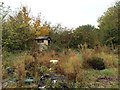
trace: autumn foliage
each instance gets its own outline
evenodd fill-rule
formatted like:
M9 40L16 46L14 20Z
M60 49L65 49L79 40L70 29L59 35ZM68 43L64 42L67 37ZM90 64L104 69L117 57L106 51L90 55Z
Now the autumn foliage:
M34 19L31 17L30 17L27 7L23 6L24 7L21 7L17 13L18 14L12 15L14 16L10 15L7 20L3 21L3 28L2 35L3 41L2 39L3 44L2 42L3 49L11 52L13 51L20 50L26 50L31 49L31 48L35 42L34 41L35 38L42 35L49 35L49 28L47 24L46 23L42 24L40 23L42 23L39 17L35 17L35 19Z
M44 24L42 27L41 22L38 17L37 19L36 17L36 20L34 22L34 32L36 36L45 35L49 35L49 29L48 25Z

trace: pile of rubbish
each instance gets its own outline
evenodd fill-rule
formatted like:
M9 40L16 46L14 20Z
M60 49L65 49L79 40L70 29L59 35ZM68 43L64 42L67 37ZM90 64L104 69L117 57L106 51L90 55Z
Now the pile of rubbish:
M53 75L45 74L47 75L43 75L38 82L38 87L39 89L48 88L50 89L51 87L51 89L54 88L72 88L73 85L71 85L73 84L69 85L68 80L65 76L61 75ZM71 86L72 87L70 87L70 86Z

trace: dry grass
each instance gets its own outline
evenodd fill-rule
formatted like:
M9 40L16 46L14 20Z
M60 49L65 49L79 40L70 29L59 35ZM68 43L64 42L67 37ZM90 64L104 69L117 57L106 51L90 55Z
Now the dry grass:
M106 52L102 52L98 54L95 55L104 59L105 66L108 68L117 68L118 66L118 56L114 54L110 53L112 54L104 53Z
M102 50L102 47L93 49L88 49L86 44L85 46L84 46L81 47L83 47L80 51L82 58L79 58L77 53L70 49L66 51L61 52L49 51L51 52L36 53L36 55L34 58L33 55L25 53L16 57L15 60L13 60L9 62L4 60L3 65L4 66L9 66L7 65L13 66L16 70L16 76L19 81L20 88L21 86L22 88L23 84L22 82L25 77L25 75L28 70L25 69L25 66L28 64L33 64L34 68L33 66L34 69L28 72L32 73L32 75L38 78L39 76L37 70L38 67L44 66L48 68L54 68L54 72L55 74L59 74L67 76L70 80L75 80L79 82L83 81L85 68L89 69L89 66L86 61L95 56L96 57L100 57L104 59L105 66L109 68L117 68L118 64L118 59L117 55L116 55L112 53L108 53L106 47L106 50ZM8 75L4 67L3 67L2 71L3 77L4 79L8 77ZM60 61L55 65L50 63L50 59L51 61L52 59L56 59Z
M38 59L39 66L43 65L50 68L51 67L53 67L53 66L51 66L50 61L51 59L55 59L59 60L58 64L54 65L54 69L54 72L60 74L68 76L70 79L74 79L79 76L77 74L83 73L82 72L82 68L81 70L82 65L77 55L74 51L70 50L69 49L67 53L65 52L55 52L55 51L43 53L44 54L38 54L37 60Z
M13 62L13 67L15 68L16 78L19 82L18 81L19 85L18 83L19 86L18 87L24 86L23 85L23 81L25 77L25 63L24 59L25 61L25 56L19 56L16 61L17 62Z
M3 67L2 69L2 73L1 76L2 74L2 79L6 79L8 76L7 72Z
M78 80L78 75L83 74L82 65L80 61L82 60L79 60L79 59L76 53L72 52L70 55L70 56L67 62L65 63L64 64L64 71L66 75L67 77L68 75L68 78L72 79L76 79L77 78ZM83 79L82 75L81 76Z
M89 65L87 63L88 60L93 57L98 57L103 58L105 65L107 68L117 68L118 66L118 55L117 55L112 52L110 52L109 48L106 46L100 47L102 46L98 46L97 48L92 49L88 49L87 47L82 49L81 52L83 60L83 67L85 68L89 68Z
M94 56L94 52L92 50L88 49L84 50L86 51L81 51L82 56L83 60L82 64L83 68L89 68L89 67L88 63L87 63L90 58Z

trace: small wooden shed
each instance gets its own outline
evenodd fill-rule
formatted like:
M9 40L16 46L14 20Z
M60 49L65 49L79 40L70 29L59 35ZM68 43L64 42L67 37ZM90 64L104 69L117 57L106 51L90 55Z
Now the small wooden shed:
M51 38L48 36L40 36L35 39L37 43L39 46L40 51L42 51L48 49L49 44L50 46Z

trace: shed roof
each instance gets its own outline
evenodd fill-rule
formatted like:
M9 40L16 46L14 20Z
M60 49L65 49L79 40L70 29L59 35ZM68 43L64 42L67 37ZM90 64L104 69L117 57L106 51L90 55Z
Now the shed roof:
M40 36L35 39L46 40L50 40L52 39L48 36Z

